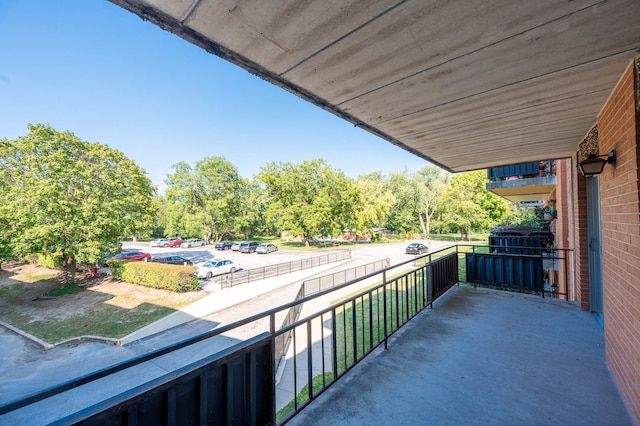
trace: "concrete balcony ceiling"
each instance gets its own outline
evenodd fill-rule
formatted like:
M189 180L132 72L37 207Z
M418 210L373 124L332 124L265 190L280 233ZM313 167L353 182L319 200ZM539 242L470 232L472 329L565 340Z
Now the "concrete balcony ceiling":
M525 178L523 179L497 181L486 183L486 189L513 202L528 202L540 200L545 200L556 187L556 176L548 176L546 177Z
M405 0L329 0L323 1L281 0L274 2L219 0L110 0L137 15L309 101L390 142L448 170L455 172L571 156L596 119L597 115L625 67L640 53L640 2L636 0L577 0L565 2L546 0L523 2L493 0L480 2Z

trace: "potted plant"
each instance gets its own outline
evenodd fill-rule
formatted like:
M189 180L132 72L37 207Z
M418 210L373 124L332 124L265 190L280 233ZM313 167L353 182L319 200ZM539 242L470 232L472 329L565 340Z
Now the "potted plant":
M547 208L544 212L544 220L548 221L552 221L556 218L557 214L557 210L556 209Z

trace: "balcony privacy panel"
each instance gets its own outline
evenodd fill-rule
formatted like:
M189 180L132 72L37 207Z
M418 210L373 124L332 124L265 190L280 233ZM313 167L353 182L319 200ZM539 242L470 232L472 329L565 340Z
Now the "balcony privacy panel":
M429 267L430 299L431 303L435 300L456 284L458 284L458 258L457 253L453 253L437 260L433 261Z
M207 425L263 425L272 423L274 402L273 394L272 340L266 333L186 367L169 373L165 378L161 378L106 401L99 406L77 413L74 417L62 420L60 424L107 425Z
M497 286L529 291L542 291L544 284L543 261L542 257L518 256L512 256L501 254L466 253L466 262L467 282L474 284L479 284Z
M488 177L490 180L494 180L513 176L534 175L539 173L539 162L531 163L516 165L493 168L488 169Z
M532 235L523 236L521 235L489 235L489 245L492 253L520 254L527 255L541 255L541 248L546 248L552 244L554 240L554 236L551 232L539 231L534 231Z

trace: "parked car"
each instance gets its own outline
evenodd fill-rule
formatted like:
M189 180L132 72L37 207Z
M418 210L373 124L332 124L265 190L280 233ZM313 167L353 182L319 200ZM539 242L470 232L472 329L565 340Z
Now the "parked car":
M210 278L214 276L229 273L233 273L240 268L240 265L231 260L226 259L218 260L214 259L206 262L200 266L196 272L196 276L199 278Z
M179 247L186 248L201 246L205 246L206 244L205 240L199 239L194 239L183 242Z
M416 255L429 252L428 251L428 247L423 244L419 243L411 243L406 249L406 254L414 254Z
M151 255L149 253L138 251L127 251L117 254L108 260L119 260L123 261L130 260L138 260L147 261L151 259Z
M165 245L165 247L180 247L184 240L180 238L170 238L168 242Z
M258 245L256 249L256 253L265 254L266 254L277 251L279 249L274 244L268 243L265 243Z
M221 241L215 245L215 249L218 250L230 250L235 243L231 241Z
M240 242L234 242L231 247L231 250L234 251L239 251L240 247Z
M152 241L148 244L152 247L163 247L168 241L168 239L166 238L161 238Z
M251 253L255 252L259 244L258 242L252 241L248 241L240 243L239 251L242 253Z
M183 258L184 257L178 256L168 256L164 257L153 257L152 262L162 263L164 264L181 265L188 266L186 265L191 265L193 264L191 260Z

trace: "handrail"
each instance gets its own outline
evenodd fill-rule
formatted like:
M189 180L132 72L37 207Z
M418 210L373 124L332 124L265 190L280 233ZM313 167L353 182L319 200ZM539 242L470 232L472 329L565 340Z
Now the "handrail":
M393 265L352 280L330 289L325 290L279 306L232 323L214 329L169 345L98 370L27 395L0 405L0 415L2 415L83 385L135 366L199 342L219 335L234 329L264 318L270 317L271 328L270 333L275 339L275 315L279 312L292 307L315 299L378 275L386 276L386 272L414 262L419 258L431 259L431 256L445 251L457 246L453 245L448 247Z

